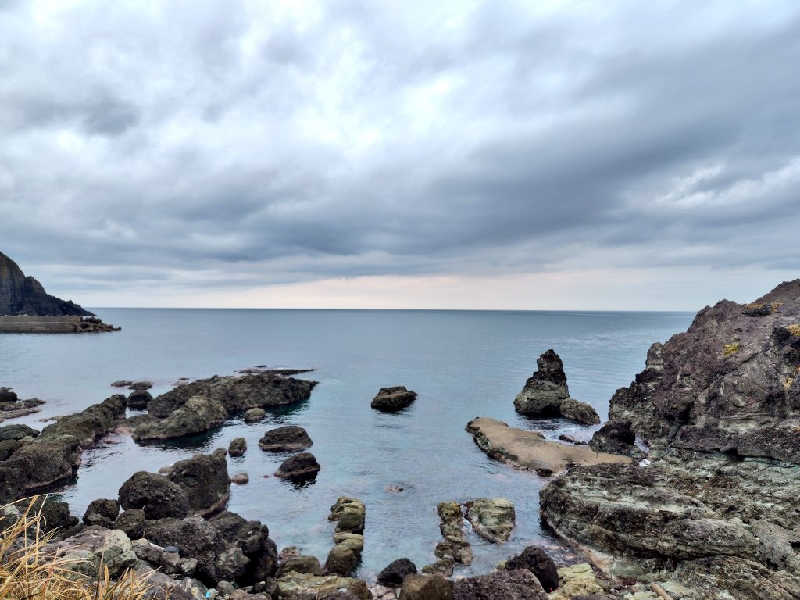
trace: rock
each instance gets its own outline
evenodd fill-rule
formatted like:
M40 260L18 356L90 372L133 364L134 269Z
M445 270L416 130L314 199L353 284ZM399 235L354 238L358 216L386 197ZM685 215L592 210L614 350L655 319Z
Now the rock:
M476 445L492 458L509 462L517 467L533 470L543 476L549 476L563 471L573 465L586 465L606 463L629 463L631 459L625 456L595 452L588 447L569 445L547 440L537 432L512 428L502 421L482 417L474 419L467 424L467 431L473 435Z
M199 454L187 459L176 462L172 467L168 477L170 481L180 486L188 499L190 510L198 514L205 516L215 513L224 508L230 496L230 480L227 469L227 462L223 453L218 451L209 455Z
M131 542L121 530L110 530L94 526L86 528L78 534L63 541L48 545L47 550L62 553L65 559L76 561L71 568L90 577L96 577L100 563L109 569L109 574L113 579L122 574L125 570L134 566L137 558L133 551Z
M110 432L124 416L127 399L121 395L114 395L97 404L91 405L86 409L77 413L60 418L56 422L49 425L41 431L40 438L53 440L67 436L71 436L78 440L82 448L92 447L96 440Z
M363 534L365 523L366 508L363 502L358 499L346 497L339 497L334 505L331 506L328 520L337 522L336 532L346 532L358 534Z
M275 452L286 451L296 451L306 449L314 445L306 430L298 426L283 426L266 432L263 437L259 440L259 446L262 450Z
M259 422L264 419L266 415L266 411L261 408L252 408L245 411L243 418L246 423L255 423Z
M555 593L550 594L550 600L573 600L577 597L591 597L596 594L602 594L604 590L598 582L596 577L591 567L588 563L583 563L565 567L558 569L559 582L559 586Z
M487 575L458 579L453 582L453 600L548 600L548 597L537 578L528 570L508 570L493 572Z
M71 515L68 503L56 500L48 496L40 496L32 500L28 498L20 500L15 504L20 514L29 508L29 514L41 513L41 520L39 526L42 533L53 532L59 539L76 533L75 529L79 522L78 518Z
M406 408L412 404L417 396L416 392L408 390L403 386L380 388L379 392L373 399L371 403L371 408L384 412L397 412Z
M515 509L512 502L504 498L479 498L466 503L466 516L479 536L493 543L501 543L508 540L515 524Z
M23 446L23 442L18 440L10 439L8 440L0 441L0 461L4 461L11 457L16 450Z
M25 275L16 263L0 251L0 315L23 315L56 316L72 315L79 316L89 316L93 314L71 301L65 301L47 294L42 286L35 278Z
M280 563L277 575L279 578L291 572L304 573L321 576L323 572L319 560L313 556L300 555L290 557Z
M440 531L444 540L438 543L434 551L435 556L441 560L428 571L443 572L452 571L452 563L471 564L473 556L463 528L463 518L461 506L456 502L440 502L437 507L437 511L440 518Z
M558 437L559 440L576 445L585 445L588 443L584 440L580 440L569 434L560 434Z
M521 392L517 396L514 402L515 408L518 413L528 416L541 418L560 417L571 419L584 424L595 424L600 422L599 416L590 405L572 399L569 395L566 376L561 358L550 348L537 359L538 370L527 381Z
M121 530L132 540L140 539L144 534L145 522L145 512L141 509L128 509L119 514L115 521L114 528Z
M158 520L148 521L145 528L145 538L160 547L175 546L179 549L180 556L197 560L196 574L205 584L212 585L221 579L218 567L218 557L228 548L219 532L211 523L198 516L194 516L183 519L167 518Z
M197 568L198 561L190 558L182 559L177 548L173 547L163 548L143 538L131 542L134 552L138 558L167 573L186 575L190 576L194 574Z
M357 534L343 531L334 533L334 543L337 545L342 545L353 550L356 554L360 556L364 547L364 536L361 534Z
M275 476L295 481L304 481L314 479L320 470L320 467L312 453L304 452L295 455L282 462L275 474Z
M554 561L548 556L544 550L536 546L528 546L518 555L513 557L506 561L505 566L506 570L515 570L526 569L533 573L536 577L545 591L550 592L559 587L559 575Z
M91 502L86 511L83 517L84 523L88 526L96 525L107 528L113 528L120 511L119 503L113 499L98 499Z
M325 572L328 574L334 574L344 576L348 576L352 574L357 567L360 560L360 555L344 544L337 544L331 550L328 555L325 566Z
M23 424L12 424L0 427L0 441L6 441L13 440L17 441L22 440L27 437L35 438L39 436L39 431Z
M128 388L135 391L145 391L151 389L153 386L152 382L145 380L138 380L140 381L135 381L128 384Z
M231 476L230 481L235 484L239 485L243 485L248 484L249 480L249 475L245 472L239 472Z
M247 444L245 438L239 437L232 440L229 445L228 452L231 457L238 457L243 456L246 452L247 448Z
M365 582L357 579L332 575L326 576L317 576L306 573L290 572L277 579L278 591L278 597L282 600L332 600L338 598L347 598L347 596L340 596L344 592L349 593L351 597L360 600L370 600L371 596Z
M193 435L207 431L222 425L229 415L219 401L200 396L196 396L187 400L187 402L163 419L150 417L137 422L132 433L133 438L137 441L146 441L178 438ZM149 408L147 412L152 413Z
M124 388L130 386L133 382L130 380L115 380L115 381L111 383L111 387L120 388Z
M249 560L243 575L237 579L238 583L245 585L261 581L273 576L277 570L278 562L276 545L269 537L269 531L267 527L258 521L247 521L234 513L224 512L211 519L210 523L219 531L222 538L227 544L236 544Z
M145 410L152 399L151 394L146 390L135 390L130 393L127 403L129 408L139 410Z
M389 587L397 587L401 586L404 579L407 575L416 574L417 570L416 565L410 560L406 558L402 558L394 561L385 567L379 574L377 578L379 584Z
M4 462L0 463L0 502L10 502L74 480L80 458L80 442L72 436L44 439L40 436L36 441L19 446Z
M11 388L0 387L0 402L5 403L16 403L18 399L17 394L10 389Z
M163 519L168 517L183 518L188 514L190 505L187 495L182 487L162 475L141 471L136 473L123 484L119 491L119 503L125 509L142 509L147 520Z
M605 452L626 455L638 458L642 458L644 453L635 446L635 435L632 429L630 421L608 421L594 434L589 444L590 447L597 452Z
M453 600L453 583L440 575L425 575L413 574L406 577L403 582L399 598L401 600Z
M270 408L294 404L307 400L317 382L296 379L272 373L265 372L227 377L217 376L180 385L170 391L155 398L149 408L150 414L157 418L165 418L183 405L193 396L202 396L223 405L228 414L234 415L242 413L251 408Z

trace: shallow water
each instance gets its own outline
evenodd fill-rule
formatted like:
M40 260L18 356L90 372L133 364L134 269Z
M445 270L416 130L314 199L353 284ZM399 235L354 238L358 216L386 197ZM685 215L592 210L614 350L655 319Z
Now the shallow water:
M117 391L108 385L116 379L148 379L155 382L154 395L168 389L179 377L200 378L261 364L277 367L315 368L306 376L320 381L308 403L268 414L268 420L251 426L237 420L204 437L179 444L140 447L121 435L84 454L77 483L62 492L75 514L81 516L91 499L116 496L119 486L136 470L154 470L197 452L227 446L232 437L246 437L249 449L243 458L229 458L229 472L248 471L251 483L233 487L229 509L267 524L279 548L293 545L324 560L332 544L332 525L326 519L330 505L341 495L359 496L368 505L362 576L369 578L396 557L407 556L421 566L434 560L433 549L439 537L436 503L485 496L506 496L516 504L517 526L509 542L496 547L471 536L475 557L473 566L460 572L483 572L529 543L549 542L539 525L538 492L546 480L487 459L463 428L476 415L502 419L513 426L543 430L549 438L565 432L588 439L593 429L564 422L527 420L515 414L512 401L535 368L538 355L552 346L564 360L571 396L591 403L605 420L610 396L642 369L648 346L686 328L692 317L687 313L658 313L487 311L191 310L105 309L96 311L105 321L123 326L120 333L76 336L0 335L0 385L12 386L21 397L37 396L47 401L41 413L18 420L42 428L41 418L75 412ZM281 423L305 426L314 441L313 452L323 468L314 483L300 488L271 476L284 456L263 453L256 444L264 431ZM386 415L370 410L369 403L379 386L404 385L419 392L417 401L402 414Z

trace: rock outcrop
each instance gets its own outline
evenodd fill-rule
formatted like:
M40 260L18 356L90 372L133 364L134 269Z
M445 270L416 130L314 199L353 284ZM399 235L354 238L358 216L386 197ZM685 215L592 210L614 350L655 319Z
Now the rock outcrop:
M57 316L73 315L78 316L92 316L93 314L71 301L65 301L47 294L42 286L35 278L25 275L16 263L0 251L0 315L24 315Z
M624 435L598 437L594 444L614 442L629 448L630 430L650 446L649 460L639 464L610 464L575 467L540 492L542 518L561 535L587 547L609 574L640 577L663 590L680 590L679 597L690 599L787 599L800 597L800 516L795 507L800 488L800 386L800 282L785 282L750 306L724 300L699 312L686 333L676 335L664 344L654 344L648 353L646 367L629 387L618 390L609 403L613 430Z
M570 397L562 359L550 348L537 359L538 369L527 381L523 389L514 400L514 405L517 412L530 417L544 418L553 417L561 417L573 420L579 423L590 425L599 423L600 419L596 412L589 404L578 401Z
M292 452L306 449L313 446L313 442L305 429L298 426L284 426L267 431L259 441L259 446L263 451L278 452Z
M493 419L482 417L474 419L467 424L467 431L472 434L476 445L493 459L506 461L518 467L535 471L542 476L549 476L563 471L573 465L583 465L603 463L628 463L631 459L626 456L597 452L586 446L570 445L547 440L538 432L510 428L506 423Z
M379 392L373 399L371 403L371 408L384 412L397 412L406 408L412 404L417 397L417 393L411 390L407 390L405 386L395 386L397 387L380 388Z
M467 520L471 523L475 532L481 537L493 543L501 543L508 540L516 522L516 516L514 504L510 500L503 498L479 498L465 503L466 515Z

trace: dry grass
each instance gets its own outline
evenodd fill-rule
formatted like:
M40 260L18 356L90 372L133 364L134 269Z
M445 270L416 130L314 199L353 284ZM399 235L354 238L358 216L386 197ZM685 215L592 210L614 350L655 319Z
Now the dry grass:
M791 324L793 325L788 325L786 328L793 336L800 337L800 324Z
M740 342L732 342L734 343L725 344L723 347L723 357L727 357L737 353L740 349Z
M52 534L44 534L41 529L41 511L36 512L32 510L37 498L33 498L17 521L0 532L0 599L5 600L143 600L148 590L147 579L127 570L117 581L110 581L108 569L101 564L95 577L91 578L72 570L82 561L45 551L46 544L50 541Z

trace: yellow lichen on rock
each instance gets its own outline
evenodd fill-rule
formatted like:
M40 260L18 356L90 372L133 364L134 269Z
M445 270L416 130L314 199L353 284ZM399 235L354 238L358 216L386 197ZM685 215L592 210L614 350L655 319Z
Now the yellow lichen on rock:
M599 583L591 566L587 563L581 563L575 565L564 567L558 569L559 581L559 588L548 595L549 600L569 600L576 596L596 594L602 593L603 589Z

